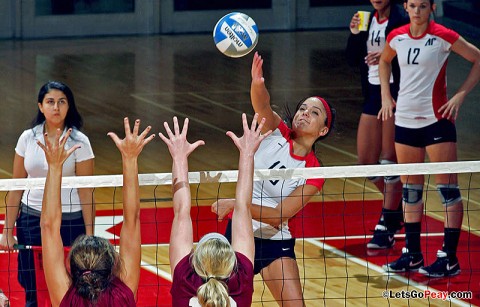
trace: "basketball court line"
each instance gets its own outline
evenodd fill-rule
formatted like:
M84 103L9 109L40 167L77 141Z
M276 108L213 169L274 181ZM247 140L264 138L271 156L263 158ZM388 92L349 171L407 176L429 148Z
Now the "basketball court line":
M348 240L369 239L373 238L373 235L348 235L346 236L337 236L321 237L305 238L305 240L309 239L316 240L324 241L335 240L344 240L344 241ZM439 237L444 235L444 233L442 232L439 232L435 233L423 233L419 235L422 237ZM405 234L395 234L395 238L405 238ZM303 240L303 238L296 238L299 240Z
M224 133L227 131L222 129L221 129L214 125L191 116L191 114L187 114L173 109L152 101L146 98L139 96L135 94L132 94L132 97L143 102L147 104L172 113L176 116L180 116L191 119L189 120L200 124L208 127L219 132Z
M142 260L141 263L141 267L146 270L170 282L172 282L173 281L172 276L171 274L159 268L154 264L151 264Z
M368 269L371 269L377 272L385 275L392 279L396 280L406 285L414 287L422 291L428 290L440 292L440 291L430 286L428 287L414 281L408 278L395 274L388 274L384 272L383 268L370 262L364 260L350 254L345 251L340 250L321 241L315 238L306 238L305 241L322 249L326 250L335 254L340 257L343 257L351 261ZM450 299L449 302L456 305L464 307L472 306L472 304L456 299Z
M241 115L243 112L237 109L233 108L221 103L203 96L197 94L193 92L188 92L189 95L204 101L214 105ZM254 117L250 114L246 114L249 118L253 118Z
M345 240L371 239L374 235L352 235L350 236L336 236L322 237L308 238L308 239L324 241ZM142 244L141 247L167 247L170 245L167 243L160 243L156 244ZM439 233L422 233L420 237L440 237L444 235L444 233L437 232ZM405 234L396 234L394 238L405 238ZM0 250L0 253L9 253L6 251ZM146 269L153 272L157 269ZM117 241L119 238L117 235L115 238ZM299 240L303 240L303 238L296 238ZM153 264L144 263L150 266ZM166 271L161 270L164 272Z
M13 175L13 174L1 168L0 169L0 173L1 173L9 177L10 179Z

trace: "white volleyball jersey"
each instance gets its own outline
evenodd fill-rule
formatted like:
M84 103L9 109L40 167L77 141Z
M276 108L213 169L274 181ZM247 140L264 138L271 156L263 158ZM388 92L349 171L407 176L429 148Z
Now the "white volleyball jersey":
M388 44L396 51L401 73L400 83L395 116L395 124L402 127L411 128L421 128L437 122L442 117L437 110L448 101L446 89L446 68L451 46L458 40L459 34L431 20L425 33L419 37L411 37L408 24L392 31L387 38Z
M367 52L380 52L384 49L386 42L386 36L385 32L388 24L388 18L379 23L378 18L378 12L375 12L370 25L369 30L369 37L366 43L367 45ZM368 65L368 80L370 84L376 85L380 85L378 65ZM393 76L391 73L390 83L393 83Z
M261 142L260 146L255 155L255 169L279 169L294 168L319 167L320 164L313 151L304 157L293 155L293 142L291 138L291 129L287 127L285 123L281 122L276 130ZM316 186L320 191L324 183L324 179L297 179L293 180L277 180L255 181L253 187L252 203L255 204L274 208L279 204L299 186L306 184ZM284 222L280 227L276 228L253 219L253 226L254 236L259 238L276 240L291 239L292 237L288 227L288 222Z

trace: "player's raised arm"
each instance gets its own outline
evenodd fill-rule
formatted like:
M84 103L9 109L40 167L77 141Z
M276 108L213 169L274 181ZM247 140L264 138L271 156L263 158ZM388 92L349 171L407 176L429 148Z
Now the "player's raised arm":
M122 155L123 177L123 223L120 235L120 257L125 268L124 273L120 275L120 279L132 290L135 296L138 288L140 274L141 248L140 217L140 202L139 195L138 166L137 159L146 144L147 144L154 138L154 134L147 136L152 127L149 126L139 135L140 119L136 120L132 131L128 118L124 118L125 139L121 139L113 132L107 133L112 139Z
M276 129L281 120L281 119L272 109L270 102L270 95L265 85L265 80L263 76L263 65L264 61L257 51L255 53L253 59L251 71L252 78L251 87L251 99L253 108L256 113L258 113L260 118L265 118L265 123L263 127L263 132Z
M262 140L270 134L271 130L264 134L260 134L266 119L263 118L257 126L258 113L255 115L249 128L245 113L242 117L244 135L239 138L231 131L226 133L233 141L239 150L240 154L239 161L239 170L236 191L236 197L235 208L232 219L232 246L235 251L240 252L249 258L253 264L254 256L254 244L251 212L250 211L253 185L254 156Z
M204 145L204 141L199 140L192 144L187 141L188 124L189 122L188 118L185 119L182 131L180 129L177 117L173 117L173 132L166 121L164 124L166 135L159 133L160 138L166 143L173 160L172 169L172 187L173 199L174 219L172 223L169 250L170 263L172 274L176 266L180 260L191 252L193 247L193 232L192 223L190 215L191 203L191 197L188 176L188 157L199 145Z
M44 138L45 146L39 140L37 143L45 153L45 156L48 164L48 168L43 197L42 209L40 222L42 239L42 257L46 283L48 288L51 301L53 306L58 306L63 298L68 289L70 282L69 276L64 265L58 265L64 263L64 252L62 239L60 233L60 228L62 219L61 198L61 189L63 166L65 161L80 145L76 145L65 151L65 144L73 129L69 129L65 135L61 137L62 131L58 128L53 142L50 141L46 132Z

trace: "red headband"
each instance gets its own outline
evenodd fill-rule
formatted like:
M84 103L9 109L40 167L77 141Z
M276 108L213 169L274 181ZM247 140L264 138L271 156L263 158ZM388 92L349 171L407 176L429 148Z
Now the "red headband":
M332 114L331 109L326 100L323 98L319 96L314 96L321 101L325 109L327 117L327 128L330 130L332 122Z

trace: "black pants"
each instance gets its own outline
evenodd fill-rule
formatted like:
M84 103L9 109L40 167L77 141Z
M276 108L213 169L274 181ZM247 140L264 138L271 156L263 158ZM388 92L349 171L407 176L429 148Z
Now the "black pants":
M26 291L26 306L31 307L37 307L35 267L33 250L29 249L20 249L18 256L18 280L21 285ZM41 246L41 239L40 218L35 209L35 214L30 214L22 210L16 222L18 245ZM70 220L62 220L61 229L61 235L64 246L70 246L78 236L85 233L85 224L82 217Z

